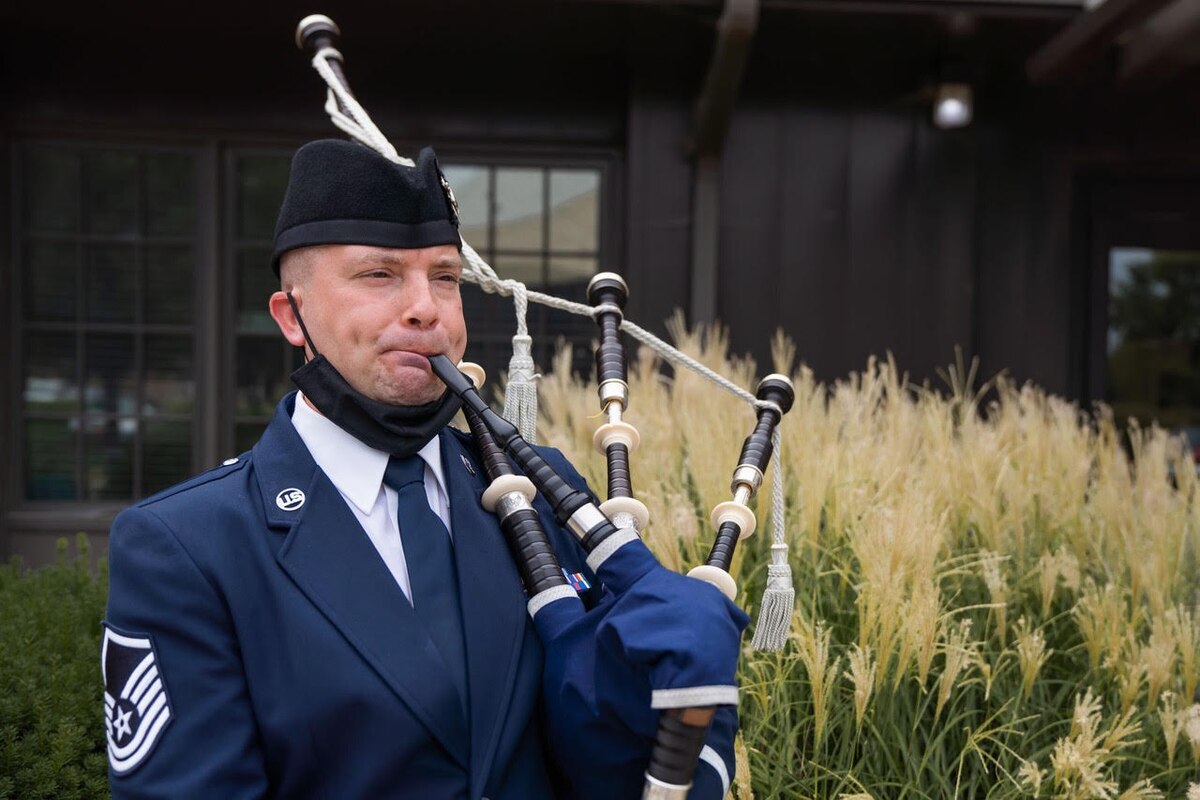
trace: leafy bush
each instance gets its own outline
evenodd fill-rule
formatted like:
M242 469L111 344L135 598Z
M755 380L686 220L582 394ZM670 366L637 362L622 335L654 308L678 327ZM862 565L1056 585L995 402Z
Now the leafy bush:
M35 571L24 570L18 561L0 567L0 798L71 800L75 798L108 798L103 718L103 691L99 661L101 626L107 592L107 577L102 564L99 572L90 568L86 536L79 536L75 558L67 560L67 540L60 540L57 564Z
M870 362L864 372L826 388L805 369L792 370L794 349L781 339L775 346L775 371L793 374L798 400L782 424L789 552L798 597L789 644L782 653L747 652L741 664L743 750L738 797L944 798L977 797L1151 798L1184 796L1200 762L1200 706L1193 702L1200 670L1200 619L1197 615L1198 482L1188 452L1159 428L1120 430L1104 407L1091 417L1064 400L999 379L978 393L961 365L948 372L948 393L910 385L893 363ZM652 355L631 364L628 421L640 429L642 445L630 458L636 493L652 512L647 539L665 564L684 570L704 560L712 539L708 511L730 497L729 483L742 440L755 420L747 405L685 370L665 382ZM593 486L605 486L603 459L590 448L598 401L593 387L571 378L565 354L542 384L543 439L567 451ZM770 481L759 496L759 534L739 547L742 605L750 610L762 593L770 532ZM677 324L674 333L683 350L743 386L754 386L755 364L727 359L724 335L689 333Z

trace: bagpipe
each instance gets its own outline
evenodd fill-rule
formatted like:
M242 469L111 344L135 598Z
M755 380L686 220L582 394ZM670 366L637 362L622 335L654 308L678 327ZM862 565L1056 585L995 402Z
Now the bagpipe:
M732 498L713 509L714 542L705 563L684 576L662 567L640 538L650 514L633 493L629 455L639 446L639 432L622 418L629 401L622 331L633 327L622 318L629 291L619 275L601 272L590 281L586 310L600 326L595 370L603 422L594 435L594 446L607 457L608 499L597 506L591 495L565 481L546 462L517 425L492 410L479 393L483 371L436 354L428 359L434 372L460 400L490 483L481 500L496 515L528 595L527 610L544 647L543 696L548 745L557 764L569 766L570 796L581 798L632 797L641 786L642 798L674 800L688 796L700 759L709 763L727 791L728 769L709 741L732 753L738 693L735 676L742 634L750 619L734 603L738 589L730 571L737 542L755 531L756 517L750 507L778 441L777 424L794 403L794 389L788 377L772 374L760 382L755 396L756 424L744 442L731 482ZM337 127L395 162L405 163L351 94L337 49L339 30L329 18L315 14L301 21L295 39L330 88L326 110ZM575 536L590 568L606 590L598 603L587 609L559 565L556 553L532 506L535 491L547 499L558 523ZM501 282L467 242L463 243L464 273L506 288L521 301L536 294L513 282ZM779 647L791 615L790 572L785 602L776 603L773 626ZM773 581L787 563L774 548ZM776 478L776 516L781 516L782 483ZM529 340L519 324L517 342Z

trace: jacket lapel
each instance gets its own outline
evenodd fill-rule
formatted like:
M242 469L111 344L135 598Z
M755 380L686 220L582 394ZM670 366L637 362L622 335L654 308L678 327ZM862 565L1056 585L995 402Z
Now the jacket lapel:
M445 431L441 435L443 464L450 500L456 559L464 619L470 695L472 775L482 782L489 772L514 687L519 657L526 632L527 616L522 585L496 518L481 507L481 496L487 484L487 477L473 453L452 433Z
M283 570L462 766L467 769L468 732L458 695L433 645L421 627L410 604L339 492L314 462L290 421L294 394L283 400L264 436L254 448L254 462L269 527L289 531L276 557ZM296 495L285 495L296 488L304 492L303 505L288 511L275 500L284 494L284 506L295 507Z

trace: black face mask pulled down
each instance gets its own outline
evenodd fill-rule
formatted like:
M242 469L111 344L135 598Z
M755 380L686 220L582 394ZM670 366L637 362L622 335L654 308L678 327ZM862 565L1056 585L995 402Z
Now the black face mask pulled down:
M327 359L316 351L290 291L287 296L314 357L290 375L292 380L317 410L344 430L372 448L403 457L414 455L438 434L441 429L450 422L461 406L461 400L448 390L438 400L420 406L396 406L372 399L355 390Z

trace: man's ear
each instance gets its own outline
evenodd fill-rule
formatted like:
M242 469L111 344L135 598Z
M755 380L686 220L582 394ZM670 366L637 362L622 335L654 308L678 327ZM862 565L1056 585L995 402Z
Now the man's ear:
M307 343L300 325L284 291L275 291L269 299L269 311L287 341L294 346L305 348ZM298 307L302 304L299 296L293 291L293 297L296 301Z

